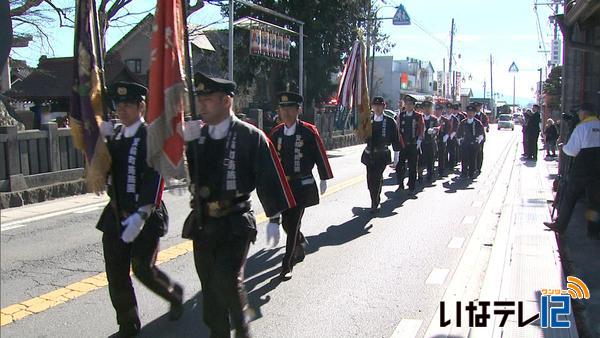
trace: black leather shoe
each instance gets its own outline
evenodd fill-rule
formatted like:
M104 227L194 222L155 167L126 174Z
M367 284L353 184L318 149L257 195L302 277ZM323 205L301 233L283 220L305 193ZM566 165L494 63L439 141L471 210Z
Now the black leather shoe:
M400 184L397 189L396 192L400 192L404 190L405 189L404 184Z
M544 222L543 224L549 229L555 232L560 233L560 229L558 228L558 224L555 222Z
M291 279L292 277L292 272L293 271L285 269L287 270L282 270L281 274L280 272L280 277L283 281L287 281Z
M183 302L183 289L179 284L175 284L173 288L173 292L176 296L177 300L171 303L169 314L169 320L174 321L180 319L183 314L184 309Z

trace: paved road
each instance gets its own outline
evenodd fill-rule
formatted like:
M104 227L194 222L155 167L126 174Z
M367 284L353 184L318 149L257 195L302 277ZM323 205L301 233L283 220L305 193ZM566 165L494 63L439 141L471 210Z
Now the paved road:
M310 244L308 257L294 271L293 279L280 284L278 277L285 237L277 249L266 248L264 223L259 226L258 240L250 250L246 276L251 306L255 312L252 329L256 337L388 337L401 333L421 337L427 329L478 221L484 206L494 193L506 193L506 187L493 186L507 161L513 161L518 137L517 132L492 130L487 139L483 173L474 183L463 181L451 175L421 189L414 198L395 191L395 177L389 177L386 169L382 212L372 219L366 209L370 205L363 167L360 163L361 145L329 152L335 177L320 205L307 209L302 228ZM100 205L93 205L76 213L67 213L31 222L22 221L21 227L1 232L1 304L3 308L66 286L104 271L100 242L101 234L93 228L100 213ZM117 328L106 286L2 327L2 337L106 337L114 333ZM169 306L137 283L136 287L144 326L142 337L204 337L208 334L201 321L200 284L195 272L191 253L186 253L161 264L161 268L186 285L186 313L178 323L169 322L164 315ZM184 243L179 237L182 223L189 210L187 192L166 192L165 199L171 218L171 229L160 245L163 249ZM259 203L255 203L258 215L262 213Z

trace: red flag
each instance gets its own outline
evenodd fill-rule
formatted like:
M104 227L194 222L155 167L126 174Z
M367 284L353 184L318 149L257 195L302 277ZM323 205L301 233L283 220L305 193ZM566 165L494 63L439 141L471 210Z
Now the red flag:
M149 107L146 117L148 124L148 130L147 139L148 143L147 156L148 165L152 167L165 177L181 178L185 176L183 163L184 153L184 140L182 134L184 111L188 110L189 102L186 84L185 65L185 57L183 4L181 0L158 0L156 8L155 21L152 31L150 76L149 87Z

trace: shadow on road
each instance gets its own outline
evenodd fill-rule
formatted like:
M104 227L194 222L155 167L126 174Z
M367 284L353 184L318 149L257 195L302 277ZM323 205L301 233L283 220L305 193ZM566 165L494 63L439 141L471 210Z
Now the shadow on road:
M470 186L473 182L473 179L463 178L459 177L455 177L448 181L443 183L443 187L447 190L443 191L446 193L455 193L459 190L473 190L474 188Z

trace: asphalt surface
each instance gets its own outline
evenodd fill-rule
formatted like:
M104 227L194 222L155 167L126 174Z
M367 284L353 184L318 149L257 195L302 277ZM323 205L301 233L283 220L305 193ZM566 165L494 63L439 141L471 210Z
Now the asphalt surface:
M359 159L364 145L329 152L335 178L328 183L333 192L323 198L320 205L307 209L303 221L302 230L309 241L308 254L304 262L297 266L290 281L280 282L278 276L285 243L284 231L278 248L267 248L265 241L265 222L259 225L258 239L250 249L246 271L246 283L251 307L255 313L251 328L255 337L390 337L404 318L418 322L416 336L422 336L430 323L463 252L466 243L474 230L483 205L489 198L490 184L494 182L499 167L506 159L506 150L515 146L520 132L492 130L486 140L483 173L473 182L457 179L455 173L440 179L428 186L420 185L416 196L396 192L396 178L386 169L381 212L374 218L368 212L370 201L365 179L365 170ZM1 307L18 303L104 271L100 241L101 233L94 228L101 209L61 215L30 223L24 227L1 232ZM106 287L2 327L2 337L106 337L116 332L117 325ZM192 255L188 253L161 265L162 269L185 286L186 312L179 322L169 322L165 316L169 305L135 281L143 326L142 337L209 337L202 316L200 285L194 268ZM187 191L168 191L164 196L170 215L170 230L161 243L162 250L182 242L181 225L189 211ZM254 203L257 214L263 213L259 203Z

